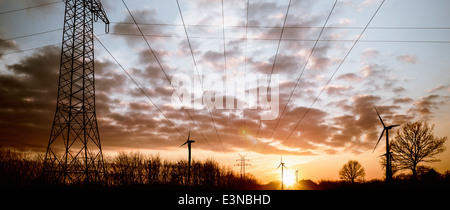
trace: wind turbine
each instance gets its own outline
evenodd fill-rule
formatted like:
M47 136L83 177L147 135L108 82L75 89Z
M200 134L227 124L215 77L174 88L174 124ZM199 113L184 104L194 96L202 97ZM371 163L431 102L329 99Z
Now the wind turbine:
M282 156L281 155L281 160L279 166L277 167L277 171L281 166L281 176L282 174L281 181L281 190L283 190L283 187L284 183L283 185L284 173L283 175L284 170L282 169L286 168L285 164L282 160Z
M399 125L394 125L386 126L383 121L375 105L374 107L381 122L383 126L384 127L382 132L377 143L374 148L372 153L373 153L381 139L385 131L386 131L386 173L386 182L389 183L392 179L391 158L391 156L389 144L389 135L388 131L394 127L401 126Z
M190 181L190 176L191 160L191 144L195 142L196 141L191 140L190 137L190 129L189 132L188 136L187 141L180 146L181 147L185 145L186 144L188 144L188 180L187 182L189 185Z

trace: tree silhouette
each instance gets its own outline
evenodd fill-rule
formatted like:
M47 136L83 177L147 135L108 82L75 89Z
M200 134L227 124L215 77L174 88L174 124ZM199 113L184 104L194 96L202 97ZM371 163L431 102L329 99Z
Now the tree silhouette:
M441 160L434 158L440 153L446 150L444 144L448 137L437 138L432 133L434 128L434 124L430 127L427 122L418 122L410 122L402 126L402 128L397 131L397 135L394 140L390 143L390 147L393 157L393 161L399 170L408 169L412 171L412 179L417 179L417 165L421 162L435 162Z
M362 179L364 178L365 174L365 170L359 162L354 160L349 160L346 164L345 163L339 172L340 178L340 179L348 181L351 181L352 184L354 184L355 180Z

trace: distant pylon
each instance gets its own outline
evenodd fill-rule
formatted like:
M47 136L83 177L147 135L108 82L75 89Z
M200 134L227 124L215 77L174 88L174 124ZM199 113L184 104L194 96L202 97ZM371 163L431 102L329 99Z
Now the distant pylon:
M70 184L70 183L91 182L101 180L104 172L104 164L96 116L95 99L94 66L94 45L93 22L100 18L106 25L106 33L109 29L109 22L105 12L99 0L65 0L65 13L58 88L57 103L56 110L43 167L43 175L48 179Z
M247 164L244 162L249 161L251 160L245 158L247 154L244 155L238 154L240 157L241 158L236 160L236 161L240 161L240 163L239 164L235 164L235 166L240 166L240 174L241 178L243 178L244 181L245 179L245 168L246 166L250 166L252 164Z

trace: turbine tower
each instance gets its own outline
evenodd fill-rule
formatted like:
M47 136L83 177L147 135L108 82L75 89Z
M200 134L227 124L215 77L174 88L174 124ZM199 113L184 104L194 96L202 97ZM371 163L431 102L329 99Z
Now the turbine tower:
M188 136L187 141L180 146L181 147L185 145L186 144L188 144L188 179L187 183L189 184L191 179L190 178L191 159L191 144L195 142L196 141L191 140L190 137L190 129L189 132Z
M277 169L281 167L281 190L283 190L284 182L283 183L284 175L284 170L282 169L286 168L285 165L285 164L282 160L282 155L281 158L279 166L278 165Z
M389 144L389 133L388 131L394 127L400 126L401 125L396 125L386 126L383 121L376 107L374 106L378 116L384 128L374 148L372 154L383 136L384 132L386 131L386 173L386 183L390 183L392 179L391 159L391 154Z
M100 0L65 0L65 12L58 89L56 110L43 167L43 176L50 180L61 182L66 184L97 181L101 179L104 172L104 164L96 116L95 103L94 60L93 22L99 19L105 23L105 32L109 32L109 22ZM57 151L63 151L62 155Z

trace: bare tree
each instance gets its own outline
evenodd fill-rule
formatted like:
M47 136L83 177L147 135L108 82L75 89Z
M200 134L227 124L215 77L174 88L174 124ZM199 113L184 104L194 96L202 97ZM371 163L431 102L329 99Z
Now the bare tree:
M434 124L430 127L427 122L410 122L404 125L403 125L401 129L397 130L397 134L394 140L390 143L390 147L395 165L399 170L408 169L412 170L413 179L417 179L417 165L421 162L432 162L441 161L435 156L446 150L444 144L448 137L437 138L432 133L434 128Z
M351 181L352 184L354 184L355 180L363 179L365 176L365 170L359 162L354 160L349 160L346 164L345 163L339 172L340 178L340 179L348 181Z

